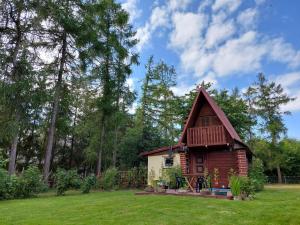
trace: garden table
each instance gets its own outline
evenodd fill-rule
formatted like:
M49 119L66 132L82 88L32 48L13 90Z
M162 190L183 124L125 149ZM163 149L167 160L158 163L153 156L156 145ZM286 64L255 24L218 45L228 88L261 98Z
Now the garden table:
M194 192L193 184L197 179L199 177L203 176L203 174L196 173L198 174L183 174L183 176L185 179L188 185L192 192Z

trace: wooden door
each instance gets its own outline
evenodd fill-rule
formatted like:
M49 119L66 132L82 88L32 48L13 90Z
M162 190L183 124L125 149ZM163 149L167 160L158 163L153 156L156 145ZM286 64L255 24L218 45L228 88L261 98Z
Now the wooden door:
M199 152L195 152L194 154L193 167L193 173L196 174L202 175L204 172L204 154Z

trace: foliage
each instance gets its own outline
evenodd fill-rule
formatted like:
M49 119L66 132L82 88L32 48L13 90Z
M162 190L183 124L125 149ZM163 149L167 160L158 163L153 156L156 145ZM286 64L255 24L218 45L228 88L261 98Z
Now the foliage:
M238 89L236 88L230 94L228 90L215 91L214 95L213 96L218 105L219 105L224 112L225 114L228 118L232 125L243 140L246 140L248 134L251 129L255 124L255 120L251 116L251 114L249 114L249 107L246 103L245 101L240 94Z
M264 186L265 181L266 183L266 178L264 174L264 169L263 164L261 160L257 158L255 158L252 162L250 167L249 170L249 178L250 178L255 191L259 191L263 190Z
M151 186L154 187L155 183L155 172L152 167L150 171L148 174L148 178Z
M175 189L176 187L176 176L182 177L182 171L180 166L172 166L174 167L164 169L164 170L163 174L164 172L163 179L168 183L166 184L170 187L168 188Z
M30 197L47 189L43 181L42 176L39 170L36 166L30 166L19 176L18 177L18 188L16 191L17 196L21 198L25 198Z
M283 119L283 115L290 114L290 112L282 110L282 107L295 99L288 96L281 85L267 79L261 72L258 76L258 80L255 84L256 87L254 89L252 98L254 99L255 110L257 114L260 118L262 122L260 126L262 134L266 134L269 141L268 162L270 168L276 169L278 177L278 182L282 183L281 165L283 162L283 155L280 149L278 144L279 140L286 132L286 128Z
M116 168L108 168L103 174L101 178L101 184L104 190L111 190L117 188L117 178L118 172Z
M246 198L250 198L254 195L255 189L255 188L251 179L245 176L240 176L239 178L240 188L240 192L241 196L244 200Z
M127 171L128 187L133 188L140 188L145 186L146 184L147 172L147 168L143 167L135 167ZM120 182L119 185L121 185ZM119 172L120 174L120 171Z
M234 175L229 178L229 179L231 191L234 197L240 197L243 199L250 197L254 195L255 188L253 184L251 179L245 176L240 176Z
M77 189L80 188L80 179L78 175L76 170L71 170L67 171L64 169L59 168L54 176L55 180L55 184L56 190L57 195L64 195L64 194L68 189L73 188Z
M84 193L85 194L90 192L91 188L93 188L96 184L97 180L95 175L90 175L86 177L85 177L81 185L81 189L82 193Z
M9 175L6 170L0 168L0 199L26 198L31 197L45 190L45 186L43 182L41 174L37 167L32 166L27 169L23 171L20 175L16 176L17 175Z
M231 176L229 180L231 191L234 197L235 196L239 196L241 193L241 188L240 177L238 176Z

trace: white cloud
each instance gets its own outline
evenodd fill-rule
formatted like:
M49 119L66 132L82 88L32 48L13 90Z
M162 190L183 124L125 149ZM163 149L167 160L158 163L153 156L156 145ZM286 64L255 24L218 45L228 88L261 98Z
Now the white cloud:
M138 50L140 51L150 40L153 34L156 30L165 28L170 26L171 22L170 17L171 19L173 14L178 12L187 8L187 7L191 2L191 0L169 0L166 5L159 6L155 1L154 3L154 7L151 13L150 19L146 22L144 26L138 28L136 38L140 40L140 41L137 46ZM163 34L159 31L159 35Z
M163 27L167 26L169 21L168 20L168 13L166 8L164 7L155 7L152 12L150 19L151 28L152 30L156 30L159 27Z
M280 62L286 63L291 67L298 67L300 64L300 51L296 51L291 44L284 41L283 38L277 38L269 41L269 51L270 49L269 55L272 60Z
M255 27L257 18L258 18L258 10L255 8L248 8L240 13L237 18L237 22L245 29L253 29Z
M139 52L145 44L148 43L151 37L151 29L149 24L145 24L147 25L138 29L137 30L135 37L139 40L138 45L137 43L137 48Z
M299 90L295 92L290 96L297 98L295 100L295 101L290 102L283 107L281 108L285 111L289 111L292 112L299 111L300 109L300 92Z
M169 0L168 4L170 9L172 10L183 9L184 9L190 4L191 0Z
M233 23L233 21L229 21L225 23L216 23L211 25L208 29L206 33L206 48L214 47L218 44L222 42L232 36L235 32L235 27Z
M300 84L300 71L295 71L297 72L294 72L278 75L275 77L275 81L277 84L281 84L285 91L290 97L294 97L296 98L295 101L290 102L282 107L283 110L286 111L299 111L300 109L300 92L299 88Z
M255 3L258 5L263 5L261 4L265 3L266 0L255 0Z
M146 45L150 41L153 34L159 30L158 34L164 34L169 32L169 38L168 47L179 55L182 69L181 74L190 74L194 75L193 81L201 82L203 79L217 84L218 77L234 75L253 75L262 70L262 63L266 61L273 62L278 62L294 70L300 67L300 51L281 37L271 37L260 32L257 29L260 13L260 5L264 3L264 0L257 0L253 2L253 6L245 9L241 8L242 0L201 0L197 12L188 10L189 0L169 0L166 4L160 5L155 5L149 18L143 27L138 29L137 36L140 40L139 49ZM299 95L299 91L286 82L294 82L293 79L297 80L299 87L298 72L284 76L286 88L293 91L289 92L295 96ZM187 84L186 80L182 79L185 75L180 75L178 78L182 80L173 91L178 94L185 94L184 90L189 91L194 85ZM288 108L298 109L298 102L293 102Z
M170 45L171 47L186 48L187 46L188 45L193 44L195 48L200 44L198 40L201 35L202 30L205 28L206 24L206 17L203 15L189 12L185 13L178 12L173 15L172 20L172 21L174 25L174 29L170 37Z
M220 76L229 75L235 73L245 73L255 71L261 67L261 61L263 56L266 52L264 46L258 44L256 40L257 39L257 35L254 31L250 31L237 38L229 40L226 44L219 48L215 54L214 61L212 67L213 71L214 71Z
M142 10L141 10L137 7L138 3L138 0L127 0L126 2L122 3L122 8L126 10L129 13L130 17L130 22L132 22L138 18L139 18L142 12Z
M221 9L227 10L229 12L234 12L240 5L241 4L241 0L216 0L212 7L213 10L216 11L220 10Z
M288 88L292 86L297 86L297 89L299 89L300 77L300 71L296 72L293 72L276 76L275 81L276 83L281 84L284 88Z
M126 84L129 88L129 90L133 92L134 90L134 78L129 78L126 80Z
M192 73L197 77L204 77L210 74L214 74L214 79L224 76L240 74L240 75L258 72L262 67L262 61L267 60L273 62L278 62L287 65L291 68L296 68L300 66L300 51L294 49L292 45L287 42L282 38L273 38L262 34L255 30L259 14L258 9L256 6L242 10L238 13L232 14L240 5L242 1L224 0L217 0L213 3L208 0L200 4L198 12L175 12L172 18L173 28L170 35L169 45L173 50L179 54L182 68L184 70ZM203 9L209 7L214 10L213 14Z
M167 8L163 6L162 7L156 6L152 11L150 18L150 20L146 22L144 26L137 29L136 37L139 41L140 42L137 44L137 48L139 52L150 40L153 33L159 28L167 27L170 22L169 21L169 12Z

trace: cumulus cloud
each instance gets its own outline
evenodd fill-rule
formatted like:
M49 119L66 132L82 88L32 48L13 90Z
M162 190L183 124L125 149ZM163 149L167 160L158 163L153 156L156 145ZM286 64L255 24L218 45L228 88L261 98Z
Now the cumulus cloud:
M241 2L241 0L216 0L214 4L212 6L213 11L217 11L221 9L225 10L229 12L233 12L240 6Z
M241 5L241 1L237 0L220 0L212 1L206 0L201 3L197 12L185 12L175 13L172 18L172 28L169 41L169 45L171 49L178 53L180 57L182 67L185 71L193 73L196 78L208 76L207 75L212 73L215 80L219 77L238 74L242 75L259 71L261 69L263 60L282 63L291 68L296 68L300 66L300 51L293 48L293 46L282 38L276 38L270 37L259 32L255 29L257 24L259 13L259 8L258 3L252 7L240 10L235 12Z
M142 26L137 29L137 33L136 38L140 40L136 48L140 51L150 40L154 32L159 29L163 29L170 26L171 24L171 19L170 19L174 13L178 12L187 8L187 7L191 2L191 0L170 0L164 5L160 6L156 3L153 5L155 6L152 11L151 14L149 21L148 21Z
M153 33L159 28L167 27L169 23L169 19L168 17L169 13L168 11L169 9L164 6L156 6L152 11L150 18L150 20L146 22L144 26L138 28L137 30L136 37L139 41L140 42L137 44L137 48L139 52L150 40Z
M300 71L296 71L294 72L283 74L276 76L275 81L277 83L282 85L282 86L288 94L292 97L296 98L295 101L291 102L284 106L283 105L283 110L286 111L299 111L300 109L300 92L299 88L300 84Z
M258 19L258 12L257 8L249 8L243 11L238 15L237 20L238 24L242 26L244 30L245 29L251 29L255 28L256 24L256 20Z
M288 70L297 70L300 66L300 51L280 36L269 36L257 30L260 13L260 9L266 0L256 0L250 7L244 8L242 0L204 0L200 2L196 11L189 8L190 0L168 0L166 4L155 4L152 10L148 21L141 27L137 31L137 38L141 40L137 48L140 50L151 41L152 36L158 30L162 31L160 33L168 34L168 48L179 56L182 71L178 78L182 80L177 87L174 87L175 94L181 95L196 86L184 81L184 74L191 74L195 77L189 79L199 83L203 80L209 81L217 85L217 80L221 77L228 76L245 75L254 74L261 71L263 62L267 62L271 63L275 62L280 63L286 66ZM299 88L299 72L285 74L278 76L284 79L280 83L285 84L285 88L293 95L300 97L300 91L290 85L297 83ZM300 100L296 100L298 101L286 106L288 110L300 110Z
M132 22L138 18L139 18L142 12L143 11L139 9L137 5L138 5L138 0L128 0L122 3L122 8L126 10L129 13L130 17L130 22Z

